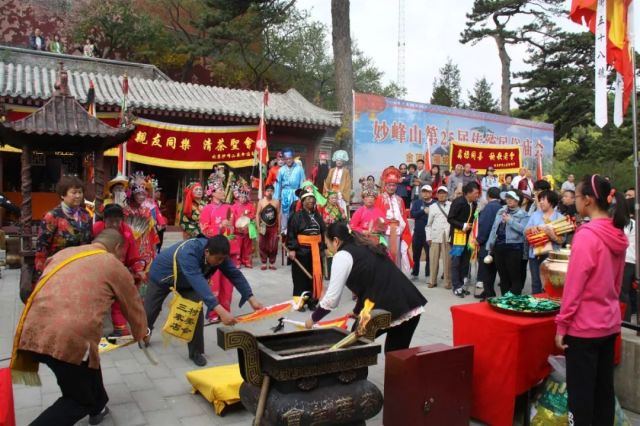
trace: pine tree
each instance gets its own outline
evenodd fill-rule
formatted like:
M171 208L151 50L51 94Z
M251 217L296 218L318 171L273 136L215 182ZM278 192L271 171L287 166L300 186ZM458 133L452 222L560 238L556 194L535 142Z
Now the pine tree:
M474 84L473 92L468 93L469 102L467 108L477 111L492 113L499 112L499 108L498 101L493 96L491 90L492 86L484 77L477 80Z
M446 64L439 70L440 74L439 77L434 78L433 86L433 90L430 102L431 104L458 108L462 108L463 104L461 97L460 71L458 66L452 62L452 61L449 57Z
M469 43L474 44L488 37L493 38L496 43L502 68L501 100L500 102L502 114L510 115L511 83L511 59L507 51L507 45L527 43L528 47L544 50L544 39L553 36L557 32L557 28L550 18L554 15L559 15L563 12L562 7L565 0L501 0L497 1L475 0L472 11L466 15L467 19L465 30L461 34L461 43ZM521 26L516 26L518 22Z

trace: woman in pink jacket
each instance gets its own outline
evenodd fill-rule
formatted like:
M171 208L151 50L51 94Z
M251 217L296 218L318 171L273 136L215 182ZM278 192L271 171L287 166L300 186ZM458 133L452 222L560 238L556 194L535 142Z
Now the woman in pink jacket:
M584 176L576 189L576 209L582 217L589 217L590 221L580 226L574 236L560 312L556 318L557 331L556 345L565 351L567 366L567 381L569 416L569 423L576 425L613 425L615 400L613 377L615 340L620 331L621 316L619 298L628 239L622 230L629 220L622 194L616 193L607 180L598 175ZM613 205L613 219L608 213Z

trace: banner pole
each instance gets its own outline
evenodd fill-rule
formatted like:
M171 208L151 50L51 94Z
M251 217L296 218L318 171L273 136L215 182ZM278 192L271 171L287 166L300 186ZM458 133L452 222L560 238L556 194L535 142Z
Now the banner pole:
M638 221L640 218L640 184L638 148L638 134L637 111L637 96L636 73L635 46L632 34L629 42L631 49L631 62L633 74L631 100L632 105L633 147L634 153L635 192L634 219L636 223L635 230L635 243L636 251L635 274L636 281L640 281L640 253L637 248L640 247L640 231L638 228ZM640 312L637 316L637 323L640 324ZM640 307L640 300L638 300L638 307ZM640 336L640 330L636 334Z

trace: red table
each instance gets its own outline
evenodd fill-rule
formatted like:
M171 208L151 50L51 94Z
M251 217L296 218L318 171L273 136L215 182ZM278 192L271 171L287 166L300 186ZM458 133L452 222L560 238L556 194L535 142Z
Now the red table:
M15 418L12 387L11 372L10 368L0 369L0 426L15 426Z
M455 346L469 344L474 345L473 387L471 416L493 426L511 426L513 422L515 397L531 388L550 373L551 369L547 361L548 356L558 353L554 343L556 328L554 321L555 316L529 317L504 314L494 310L485 302L450 307L453 320L453 342Z

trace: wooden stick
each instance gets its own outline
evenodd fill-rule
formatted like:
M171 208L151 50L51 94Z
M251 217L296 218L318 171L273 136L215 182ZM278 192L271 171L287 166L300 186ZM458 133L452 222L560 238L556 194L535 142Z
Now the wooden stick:
M255 426L260 426L262 421L269 389L270 383L270 376L265 374L263 378L261 389L256 412L256 417L254 422Z
M313 277L308 271L300 262L295 256L292 260L294 261L305 274L308 278L313 280ZM288 248L282 243L283 248L284 248L286 253L288 254Z

